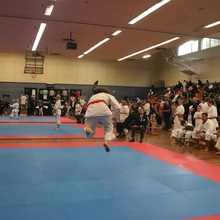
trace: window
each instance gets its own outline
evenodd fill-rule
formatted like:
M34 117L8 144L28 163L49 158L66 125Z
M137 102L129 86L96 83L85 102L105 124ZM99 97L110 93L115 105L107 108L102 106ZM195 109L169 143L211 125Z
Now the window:
M193 41L190 41L185 43L180 46L179 45L178 52L178 56L184 55L187 54L198 51L198 47L199 41L197 40Z
M220 45L220 40L218 39L207 38L203 38L201 43L201 47L202 51L204 49L206 49Z

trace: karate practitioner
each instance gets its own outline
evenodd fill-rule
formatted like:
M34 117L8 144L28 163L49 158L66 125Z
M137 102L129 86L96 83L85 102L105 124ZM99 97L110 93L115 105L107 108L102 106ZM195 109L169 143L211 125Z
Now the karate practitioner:
M209 149L211 139L212 140L216 140L217 136L216 126L212 120L210 119L208 119L208 114L206 113L202 113L202 116L203 124L198 128L192 132L192 138L195 139L196 139L196 146L194 146L194 148L199 146L199 139L204 138L205 142L206 142L206 146L204 150L204 151L208 151Z
M103 125L104 129L104 142L103 146L105 147L106 153L110 151L109 145L108 147L108 142L115 139L115 135L113 133L113 123L112 119L118 117L120 113L120 108L121 108L119 103L114 96L112 96L108 90L106 88L96 87L93 91L93 95L90 99L88 103L88 107L85 116L85 127L84 129L86 133L87 138L92 138L95 134L95 130L98 123ZM110 106L113 108L114 112L113 114L109 107Z
M215 123L216 129L219 125L218 124L217 118L218 114L217 113L217 108L213 105L213 101L214 100L210 99L207 101L208 107L209 105L208 114L208 118L213 121L214 125Z
M15 102L11 105L9 106L13 108L12 110L10 119L12 119L14 117L18 119L20 117L18 116L19 110L19 104L17 100L17 99L13 101Z
M187 120L182 119L184 120L181 120L181 127L183 127L178 129L172 130L171 135L173 142L172 140L171 144L176 144L178 138L183 137L188 138L186 139L191 139L192 135L192 132L194 128L194 126L186 121Z
M120 105L121 107L119 117L119 122L124 122L124 120L128 117L129 113L129 108L127 104L127 101L123 100L122 101Z
M182 100L178 100L178 104L175 110L173 118L174 118L173 121L174 125L173 126L173 130L181 128L180 120L179 120L178 116L180 115L184 115L185 110L183 106L183 102Z
M60 95L57 95L56 98L56 102L53 108L53 112L55 116L57 126L55 130L60 130L60 126L61 122L60 120L61 110L62 105L61 107Z
M194 117L195 121L195 130L196 130L201 127L201 126L203 123L202 119L202 115L203 111L202 113L202 108L199 104L197 107L197 111L195 113L193 117Z

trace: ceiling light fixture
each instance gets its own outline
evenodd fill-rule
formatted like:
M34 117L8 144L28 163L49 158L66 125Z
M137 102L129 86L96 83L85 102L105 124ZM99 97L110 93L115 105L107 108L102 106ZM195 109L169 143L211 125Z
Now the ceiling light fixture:
M34 44L32 48L32 51L36 51L36 49L38 45L44 31L46 26L46 23L41 23L41 24L36 37L35 40Z
M145 58L150 58L152 56L150 55L146 55L141 58L147 59Z
M44 15L50 16L53 10L56 0L49 0L49 2L45 11Z
M139 54L150 50L160 46L163 45L167 44L171 42L179 39L181 37L176 37L171 39L170 39L161 43L157 44L147 48L134 53L119 59L117 60L120 61L121 61L131 57Z
M216 21L218 22L215 22L205 26L204 28L211 28L212 27L220 24L220 21Z
M79 59L83 57L85 55L83 54L78 56Z
M115 36L121 33L123 31L120 30L115 31L112 35L113 36Z
M85 52L83 54L85 55L89 53L93 50L100 46L109 40L111 39L109 38L105 38L105 39L99 42L95 45Z
M48 5L45 11L44 15L50 16L53 10L54 6L54 4L50 4L52 5Z
M128 24L134 24L148 15L164 5L170 1L171 0L162 0L162 1L156 4L147 10L142 13L138 16L129 22Z

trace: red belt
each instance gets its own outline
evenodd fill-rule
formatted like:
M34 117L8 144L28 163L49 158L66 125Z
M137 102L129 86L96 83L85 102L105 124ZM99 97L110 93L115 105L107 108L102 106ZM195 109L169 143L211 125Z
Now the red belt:
M102 100L97 100L89 102L87 106L90 106L88 105L98 103L102 102L106 104L107 105L106 101Z
M216 117L211 117L208 119L216 119Z

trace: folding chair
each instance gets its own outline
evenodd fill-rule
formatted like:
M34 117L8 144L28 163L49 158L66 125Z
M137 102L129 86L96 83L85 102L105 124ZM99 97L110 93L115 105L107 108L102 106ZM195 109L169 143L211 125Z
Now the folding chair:
M179 150L180 154L184 149L185 151L187 147L190 152L190 154L192 153L191 149L188 145L188 144L190 141L190 139L185 137L178 137L176 140L176 144L173 146L172 151L177 147L181 148Z

